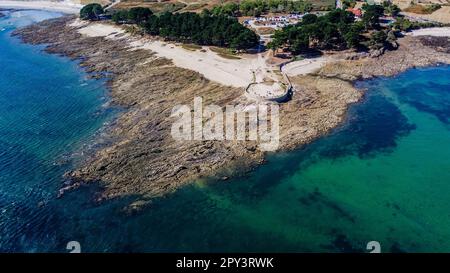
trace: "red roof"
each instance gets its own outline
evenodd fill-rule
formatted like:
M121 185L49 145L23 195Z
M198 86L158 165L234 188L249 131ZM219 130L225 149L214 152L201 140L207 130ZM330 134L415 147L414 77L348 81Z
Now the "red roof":
M357 17L361 17L362 15L362 11L360 9L354 8L348 8L347 11L351 12Z

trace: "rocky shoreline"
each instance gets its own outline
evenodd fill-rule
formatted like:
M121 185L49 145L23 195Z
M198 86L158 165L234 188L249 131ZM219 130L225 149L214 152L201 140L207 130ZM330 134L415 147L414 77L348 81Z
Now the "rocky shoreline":
M80 61L80 65L94 77L107 77L112 102L126 109L107 132L114 141L110 146L102 148L77 169L66 175L73 183L66 189L72 189L83 183L100 182L104 187L100 200L126 195L137 194L144 200L169 193L195 180L209 177L223 181L241 171L246 171L264 162L265 154L257 149L257 143L249 141L174 141L169 132L173 121L170 117L172 107L179 104L191 105L195 96L202 96L205 104L213 103L221 106L239 104L246 100L242 88L226 87L205 79L201 74L174 66L170 60L158 57L147 49L130 49L125 39L106 40L101 37L85 37L78 33L77 26L70 24L76 17L64 16L16 30L14 34L29 44L46 44L46 52L63 55ZM409 68L450 62L448 51L449 43L441 40L437 42L430 38L405 37L399 40L399 49L387 52L377 58L362 58L357 54L346 53L342 60L328 64L315 75L293 77L292 82L297 90L291 101L280 105L280 150L295 149L329 132L344 120L347 108L361 98L363 93L352 86L355 80L379 76L392 76Z

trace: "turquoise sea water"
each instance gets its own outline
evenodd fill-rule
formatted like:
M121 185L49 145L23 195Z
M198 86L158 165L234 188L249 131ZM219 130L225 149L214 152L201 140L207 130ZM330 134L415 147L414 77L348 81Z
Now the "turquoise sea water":
M76 63L64 58L42 53L42 46L23 45L19 40L10 36L13 29L35 22L61 15L57 13L34 11L3 11L5 16L0 19L0 193L0 251L24 251L51 250L56 241L55 232L59 227L58 222L64 221L64 206L55 199L56 194L63 182L62 176L69 167L72 153L82 150L83 146L89 143L89 139L108 119L110 111L101 105L106 104L104 82L91 80L78 68Z
M132 215L123 214L122 207L133 197L96 204L92 201L96 188L84 187L59 199L55 198L57 190L63 181L61 175L73 165L64 158L81 149L112 114L101 106L105 103L103 83L86 79L87 75L78 69L75 63L66 59L41 53L41 47L23 45L11 38L7 30L0 33L0 167L0 251L45 251L64 252L67 241L79 241L84 252L192 251L256 252L342 252L351 251L364 252L368 241L380 241L382 252L450 252L450 132L450 66L444 66L410 70L395 77L374 79L357 85L368 90L363 101L351 107L346 122L328 135L296 151L271 155L267 163L246 176L219 182L200 181L163 198L156 199L142 212Z

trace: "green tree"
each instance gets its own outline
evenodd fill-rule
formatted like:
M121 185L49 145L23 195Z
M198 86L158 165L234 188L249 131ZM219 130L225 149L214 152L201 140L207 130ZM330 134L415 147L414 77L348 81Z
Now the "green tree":
M205 9L202 10L201 15L202 16L211 16L212 14L213 13L209 10L205 8Z
M267 44L268 48L275 49L285 46L288 40L288 35L289 29L295 28L292 26L288 26L283 29L279 30L276 30L274 34L272 36L272 41Z
M409 20L405 18L401 17L400 17L398 18L397 18L393 25L393 28L397 30L404 31L408 31L414 28L414 27L413 23Z
M153 35L158 35L171 40L194 43L202 45L211 45L229 47L241 50L250 48L258 45L259 38L254 32L240 24L236 19L223 15L221 16L192 13L171 13L167 12L158 16L152 15L148 19L143 25L146 32Z
M247 49L253 47L258 44L258 38L252 31L248 30L249 31L244 31L239 33L232 41L230 44L230 47L238 50Z
M354 8L356 4L356 0L344 0L342 1L343 5L344 10L345 9L350 8Z
M314 49L335 48L339 49L355 47L359 45L361 39L360 35L364 28L363 24L359 22L355 23L353 14L347 11L341 9L337 9L319 17L315 15L305 15L301 23L294 26L288 26L280 30L276 31L271 42L268 46L273 49L284 47L288 47L292 52L298 52L310 49Z
M297 36L295 40L293 40L289 48L290 50L291 51L295 53L299 53L303 51L305 51L309 49L309 43L310 43L308 35L306 33L300 34L302 35Z
M343 34L343 37L346 43L346 46L349 48L355 48L359 46L361 41L361 37L360 33L363 31L364 27L362 24L356 23L354 24L352 24L348 30Z
M332 23L343 23L348 24L353 23L355 19L353 14L351 12L344 10L340 9L336 9L332 11L331 11L325 15L325 17L321 20L326 20Z
M379 49L385 46L385 45L387 38L387 34L383 31L375 31L371 34L370 39L368 43L370 49Z
M126 23L128 22L128 11L126 10L118 10L120 11L116 11L112 16L111 20L117 24Z
M306 24L310 24L315 23L317 22L317 18L319 18L314 14L307 14L303 16L301 23L305 25Z
M226 4L222 6L221 11L221 15L235 16L239 10L239 5L233 2L229 2L231 3L226 3Z
M375 29L379 28L379 19L384 13L384 9L382 6L378 5L372 5L364 4L362 8L364 11L364 13L362 17L362 21L364 22L366 29Z
M99 4L93 3L85 6L80 10L80 18L84 20L97 20L99 19L99 15L104 13L104 11L101 5Z
M128 20L129 20L134 23L139 24L147 21L153 13L149 8L139 7L133 7L135 8L131 8L128 12Z
M240 10L240 12L244 15L252 15L253 12L256 7L256 3L254 1L250 0L242 0L239 6Z
M397 5L390 3L392 2L384 1L382 5L384 9L384 13L391 16L395 17L398 16L399 12L401 11L399 7Z

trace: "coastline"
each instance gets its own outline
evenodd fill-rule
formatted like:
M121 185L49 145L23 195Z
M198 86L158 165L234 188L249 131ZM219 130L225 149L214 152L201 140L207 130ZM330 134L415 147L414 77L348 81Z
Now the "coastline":
M127 194L139 194L147 198L166 194L194 180L204 177L223 179L234 174L237 167L245 171L264 162L265 155L255 148L256 143L220 142L206 141L179 143L172 140L169 134L171 122L169 118L172 107L178 104L191 104L194 96L203 95L205 103L213 103L221 105L241 103L244 93L241 88L227 87L210 81L197 72L177 67L170 60L156 56L154 52L143 49L129 50L126 39L117 39L105 41L103 37L86 37L77 32L79 27L71 24L74 17L68 16L42 22L15 32L25 43L48 44L46 52L65 55L70 58L81 60L81 65L95 77L104 77L105 72L111 75L108 80L113 103L123 106L126 110L108 131L118 141L101 150L78 169L66 175L74 182L69 190L89 181L101 181L106 188L100 199L112 198ZM281 151L298 148L326 134L344 121L349 105L360 100L363 94L353 86L354 81L379 76L393 76L409 68L450 62L449 54L423 45L422 38L406 37L399 41L401 47L395 51L390 51L377 58L361 58L356 54L345 56L346 60L326 64L317 74L293 77L292 81L299 91L291 101L280 106Z
M82 5L73 3L69 1L60 2L42 1L18 1L0 0L0 9L22 9L41 10L48 11L59 12L67 14L77 14L82 7Z

